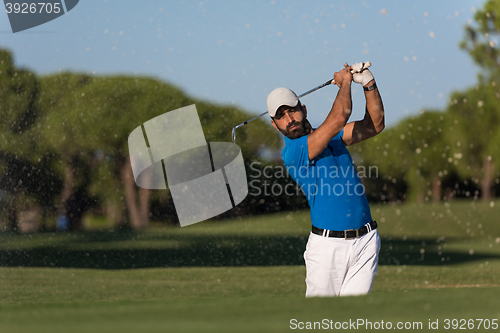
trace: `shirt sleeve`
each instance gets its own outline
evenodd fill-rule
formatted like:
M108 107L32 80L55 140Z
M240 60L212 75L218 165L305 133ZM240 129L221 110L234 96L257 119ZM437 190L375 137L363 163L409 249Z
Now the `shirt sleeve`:
M307 142L308 136L304 136L297 139L291 140L285 147L282 152L282 158L285 165L288 171L292 177L295 177L296 173L297 172L304 169L307 169L310 165Z
M287 144L284 148L281 155L286 168L293 178L296 176L295 172L306 171L313 163L309 161L308 146L308 135L292 140L287 140ZM345 144L342 139L344 131L343 128L332 140L330 144L336 145L341 143L344 148Z
M343 140L344 128L342 128L342 130L335 136L333 140L340 140L345 146L345 142Z

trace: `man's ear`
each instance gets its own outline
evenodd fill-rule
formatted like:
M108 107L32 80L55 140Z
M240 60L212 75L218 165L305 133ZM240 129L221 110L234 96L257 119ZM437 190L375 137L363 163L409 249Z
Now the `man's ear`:
M307 117L307 108L305 104L302 104L302 109L305 117Z

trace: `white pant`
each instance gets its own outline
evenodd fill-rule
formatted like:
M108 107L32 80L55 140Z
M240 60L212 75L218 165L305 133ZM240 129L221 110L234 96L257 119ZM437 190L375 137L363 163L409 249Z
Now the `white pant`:
M375 274L378 266L378 256L380 248L380 238L377 230L374 230L356 239L346 240L342 238L329 238L311 233L304 254L307 272L306 281L307 288L306 293L306 297L328 296L345 296L366 294L370 292Z

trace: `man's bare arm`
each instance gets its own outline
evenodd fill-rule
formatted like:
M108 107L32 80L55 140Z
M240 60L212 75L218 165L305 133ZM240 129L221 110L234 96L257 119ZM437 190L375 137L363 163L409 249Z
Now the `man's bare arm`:
M364 120L350 122L345 126L342 140L343 140L346 145L351 145L375 136L383 130L385 126L384 108L378 88L373 89L375 90L365 91L366 105ZM365 85L367 88L376 82L372 81Z
M351 114L352 108L352 100L351 91L352 75L350 72L350 67L346 67L346 68L334 74L335 83L340 87L337 96L327 117L321 125L308 136L308 144L309 160L311 161L323 151L331 140L344 128Z

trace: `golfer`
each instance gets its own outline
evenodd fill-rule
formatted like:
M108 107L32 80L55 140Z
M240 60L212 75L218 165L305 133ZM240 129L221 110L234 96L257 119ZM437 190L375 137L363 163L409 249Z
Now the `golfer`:
M285 136L285 146L281 155L288 172L303 190L308 200L312 224L312 228L304 254L307 272L306 279L306 297L359 295L369 293L377 270L380 245L376 222L372 220L370 209L363 186L346 146L352 145L377 135L384 129L384 110L382 100L371 72L363 67L364 63L357 63L334 73L334 83L340 88L330 112L324 122L317 128L312 128L307 118L307 108L299 100L294 92L286 88L277 88L268 95L267 106L273 126ZM351 85L353 81L362 85L366 101L365 118L359 121L348 122L352 108Z

